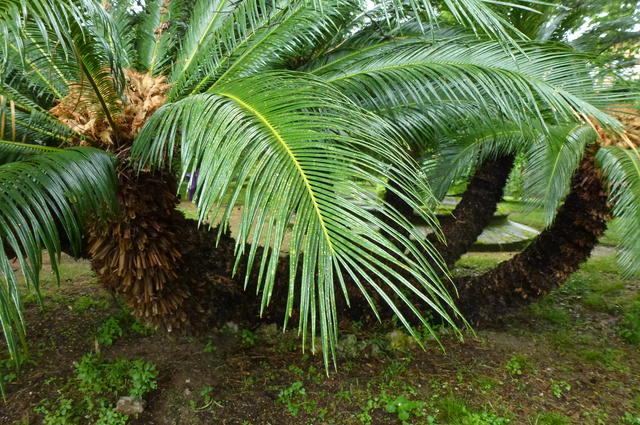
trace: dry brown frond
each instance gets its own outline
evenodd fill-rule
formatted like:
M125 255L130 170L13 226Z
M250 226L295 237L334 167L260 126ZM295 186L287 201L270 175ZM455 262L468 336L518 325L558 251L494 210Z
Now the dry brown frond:
M633 148L638 149L640 146L640 113L637 109L627 105L614 109L609 113L619 120L625 126L625 133L617 135L604 131L600 126L596 126L596 130L599 132L601 146L617 146L624 149L629 149Z
M167 98L166 93L170 87L165 76L153 76L149 74L142 74L130 69L125 69L124 72L127 82L124 92L124 107L122 113L114 118L121 145L127 145L131 143L142 127L155 111L165 103ZM80 134L96 141L104 148L109 150L115 143L114 131L104 115L100 111L90 93L80 87L70 87L69 94L50 110L50 113L65 125ZM87 144L80 140L74 140L72 144Z

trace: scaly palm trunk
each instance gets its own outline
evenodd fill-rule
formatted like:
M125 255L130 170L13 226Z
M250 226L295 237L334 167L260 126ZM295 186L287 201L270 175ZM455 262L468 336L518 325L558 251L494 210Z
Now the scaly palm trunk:
M428 237L430 241L440 253L448 267L452 267L462 255L466 253L477 239L488 224L496 211L498 202L502 199L504 188L513 165L514 158L511 154L494 159L485 161L476 171L469 183L460 201L452 212L452 216L440 221L440 226L446 242L441 241L433 234Z
M503 195L503 191L513 164L514 156L506 155L498 158L485 161L476 171L470 181L460 201L452 213L451 217L441 220L440 224L444 242L433 234L429 235L428 239L441 255L448 267L452 267L459 258L468 251L490 221ZM413 210L404 200L392 191L386 191L384 201L395 208L399 212L409 219L413 217Z
M223 321L255 322L258 318L259 300L251 290L243 291L246 266L242 261L233 277L235 240L226 232L215 247L216 230L199 227L195 221L186 219L177 209L176 182L172 176L153 176L144 174L136 180L133 172L122 174L120 195L123 211L118 219L92 229L88 243L93 267L103 285L122 296L136 316L151 324L172 329L187 326L196 328ZM544 295L562 283L588 258L600 235L604 232L609 214L609 207L599 171L593 166L594 149L586 154L572 180L571 189L552 226L543 232L521 253L481 276L461 277L454 280L459 293L457 304L466 319L475 324L484 322ZM457 210L456 219L444 225L445 233L465 235L464 241L455 241L456 253L464 252L462 245L473 243L485 225L472 223L475 210L488 222L499 199L512 162L511 156L487 162L475 174ZM270 321L282 319L287 296L286 285L276 285L266 317ZM339 299L340 309L353 318L366 319L371 313L364 299L355 291L350 291L351 309L347 312L343 301ZM276 274L286 281L288 273L288 258L282 258ZM456 254L448 252L451 242L444 251L451 262ZM449 230L457 224L466 230ZM250 287L256 276L249 277Z
M259 311L259 299L250 291L243 291L246 264L241 262L234 277L235 241L228 233L223 234L216 247L217 229L210 229L184 217L176 208L178 203L176 179L170 174L153 175L145 172L138 176L132 169L124 169L119 176L119 198L121 210L118 216L105 223L95 223L89 228L86 252L101 284L122 298L134 315L150 325L171 330L181 328L199 329L228 320L244 322L257 320ZM277 287L274 296L282 308L271 308L270 316L281 318L284 311L286 292ZM278 272L284 277L288 271L288 262L284 258ZM257 277L251 276L250 281Z
M570 191L563 205L559 210L553 224L541 233L525 250L487 272L476 276L460 277L454 280L459 292L457 303L463 314L470 322L476 324L491 321L496 317L524 304L530 303L556 288L569 278L590 255L598 240L605 230L607 221L610 217L610 207L607 200L608 193L604 186L599 170L595 167L594 158L597 147L591 147L587 151L572 178Z

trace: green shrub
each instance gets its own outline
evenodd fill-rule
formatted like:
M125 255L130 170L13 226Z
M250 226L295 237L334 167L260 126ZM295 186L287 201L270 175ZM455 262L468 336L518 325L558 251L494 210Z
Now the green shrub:
M619 331L619 334L622 339L628 343L633 344L640 344L640 302L635 302L628 308L626 310L623 317Z

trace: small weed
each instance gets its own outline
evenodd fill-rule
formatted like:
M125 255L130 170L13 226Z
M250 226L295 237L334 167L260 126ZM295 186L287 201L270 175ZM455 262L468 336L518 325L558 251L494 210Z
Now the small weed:
M95 425L126 425L128 422L129 416L119 413L112 407L102 406L99 411L97 421L96 419Z
M134 321L130 324L129 329L134 332L141 335L148 335L153 334L154 330L142 324L138 321L136 320L132 320Z
M238 335L242 344L247 345L253 345L257 342L257 338L255 334L255 333L250 330L246 329L243 329L239 330Z
M212 405L216 404L222 406L216 402L212 395L214 388L211 386L204 386L199 393L199 396L201 401L201 405L197 406L196 402L192 400L191 405L192 409L196 411L201 411L209 409Z
M635 415L629 412L625 412L621 419L621 425L640 425L640 415Z
M395 413L398 419L405 425L412 415L417 417L421 417L425 415L424 408L426 403L418 401L412 401L407 399L404 395L401 395L396 398L385 405L384 408L388 413Z
M97 309L107 309L109 306L108 302L102 298L98 299L91 297L86 296L82 296L75 299L73 303L73 310L80 312L84 312L94 308Z
M131 360L121 359L111 362L103 362L96 354L91 353L83 357L79 362L75 363L75 376L69 379L61 385L60 396L55 402L45 399L38 404L35 411L43 416L43 422L47 425L63 425L77 423L83 418L96 425L124 425L128 423L128 416L115 412L115 402L121 395L126 395L136 398L140 398L157 387L157 373L155 365L141 360Z
M217 349L217 348L213 343L210 339L204 347L203 350L204 353L212 353L216 351Z
M76 377L80 391L89 395L125 394L134 397L139 398L157 387L156 379L157 373L155 365L141 360L131 360L121 359L111 363L103 363L96 355L88 354L83 357L80 362L76 363Z
M551 390L554 396L559 399L563 397L564 396L566 392L570 391L572 387L571 385L564 381L559 381L557 382L552 382L551 386Z
M293 374L298 376L302 376L304 375L304 371L299 367L296 365L293 364L288 367L289 372L293 373Z
M486 394L497 386L499 383L492 378L485 376L477 376L472 380L476 383L481 394Z
M529 362L528 358L522 355L517 354L512 356L506 364L506 368L509 373L513 376L518 376L522 375L529 366Z
M115 316L111 316L104 321L99 327L96 334L96 339L98 343L104 346L110 346L119 338L125 335L129 331L131 331L141 335L148 335L153 333L153 330L143 325L128 313L124 312Z
M585 412L582 414L586 417L591 418L594 423L598 425L608 425L609 423L609 415L606 413L599 410L594 410L596 411L591 411Z
M43 415L43 423L46 425L66 425L70 423L74 416L73 400L60 396L55 403L44 400L34 409L36 413Z
M306 397L306 391L301 381L296 381L288 387L281 390L278 397L278 401L283 404L285 404L290 413L294 416L298 416L302 404L298 399Z
M96 339L98 343L104 346L110 346L120 337L124 336L124 330L120 325L119 321L116 317L112 316L107 319L100 325L96 334Z

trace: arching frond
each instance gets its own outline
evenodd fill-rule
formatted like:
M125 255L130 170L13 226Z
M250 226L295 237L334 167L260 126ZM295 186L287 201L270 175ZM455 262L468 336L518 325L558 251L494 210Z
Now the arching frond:
M138 71L146 71L154 75L167 70L163 69L175 59L175 53L179 50L179 46L186 43L183 35L187 30L191 32L191 25L185 26L190 10L196 18L202 17L195 12L199 6L193 6L182 0L173 0L169 2L162 0L152 0L147 2L137 29L137 50L138 56L137 67Z
M373 4L377 5L387 19L394 17L406 18L408 16L414 17L421 26L425 23L437 23L442 19L442 15L447 13L457 22L472 29L474 33L488 35L497 39L515 43L513 35L520 39L525 37L503 16L494 10L494 5L505 5L530 10L526 3L537 3L537 1L523 2L519 4L511 2L504 2L496 0L447 0L435 2L427 0L410 0L406 2L399 0L374 0Z
M613 204L613 213L618 219L623 233L619 247L618 260L624 271L629 274L640 274L640 158L638 150L624 149L614 146L607 146L599 149L596 155L596 161L609 183L611 192L610 199Z
M547 226L553 222L557 211L569 190L572 176L577 168L588 144L596 140L597 134L591 126L579 125L567 125L551 128L546 137L537 140L527 154L527 164L524 171L524 182L523 196L535 206L542 207L544 214L544 219Z
M80 139L85 138L57 121L52 116L36 107L32 107L29 103L25 104L12 104L12 98L7 99L0 95L0 138L8 139L15 142L21 142L30 141L46 145L53 145L57 146L61 145L75 137Z
M82 222L89 216L102 214L115 204L115 175L113 158L104 152L89 148L76 148L28 157L22 161L0 165L0 268L0 323L12 358L18 360L20 343L24 341L25 330L21 310L21 296L17 278L14 273L8 253L14 254L27 282L38 294L38 279L42 261L42 250L47 249L53 269L57 276L57 263L61 248L60 240L63 235L68 238L73 249L78 253L82 237ZM6 149L8 144L2 143L0 149ZM14 145L14 151L20 149Z
M360 60L353 56L349 62L341 61L334 66L322 67L313 73L343 91L358 103L365 102L370 98L385 99L395 105L411 103L431 103L440 100L471 101L497 109L502 116L517 122L537 120L539 124L552 120L564 122L580 119L586 122L593 116L606 126L619 127L618 122L597 108L617 100L615 95L606 96L603 91L596 95L587 67L571 52L554 49L541 49L536 46L525 48L523 53L507 53L500 44L492 42L458 42L452 40L445 42L417 41L409 44L403 43L394 50L382 45L379 55L372 55L371 51L365 52Z
M237 242L238 258L246 253L250 267L259 261L260 279L257 290L262 293L263 308L268 304L274 283L274 275L286 232L290 234L290 264L288 313L292 311L295 298L299 298L300 328L305 341L310 328L312 346L318 326L322 340L322 350L327 365L335 346L337 329L336 294L341 289L346 297L346 280L350 279L369 300L369 291L374 291L388 303L412 333L407 321L388 294L393 294L421 318L420 314L402 291L413 293L450 321L444 307L453 305L423 253L438 256L419 236L417 243L394 230L387 220L413 231L411 225L391 208L383 210L384 220L361 205L372 203L370 190L359 186L357 180L385 186L387 177L399 182L396 191L414 207L423 204L428 191L417 176L416 168L389 134L372 134L364 112L326 85L299 75L263 73L256 77L247 78L217 86L214 93L189 97L177 103L165 105L144 127L134 145L133 155L140 160L140 166L168 164L176 147L181 149L182 175L199 170L199 182L195 197L201 220L213 210L214 217L221 213L225 224L237 200L242 196L244 206ZM256 258L257 243L245 248L246 243L263 239L267 248L261 259ZM425 215L425 219L433 222L433 217ZM221 205L226 196L231 201Z
M438 146L433 158L427 158L425 162L425 168L435 196L439 199L443 198L453 182L468 175L477 165L482 163L485 159L507 154L515 154L529 148L533 141L542 137L543 133L542 128L528 127L523 127L511 122L507 122L500 120L484 120L464 121L457 123L457 129L447 134L439 135Z
M202 70L189 76L194 84L188 83L192 94L202 92L226 81L253 74L258 71L279 68L296 68L286 62L290 60L294 62L313 54L316 49L338 32L340 24L347 19L354 8L354 0L331 0L323 3L321 11L315 8L312 0L285 0L270 7L261 7L258 0L246 0L239 5L217 33L211 34L206 45L212 48L198 50L199 59L193 59L201 62Z
M4 140L0 140L0 165L18 161L35 155L60 151L60 149L46 146L31 144L12 142Z

